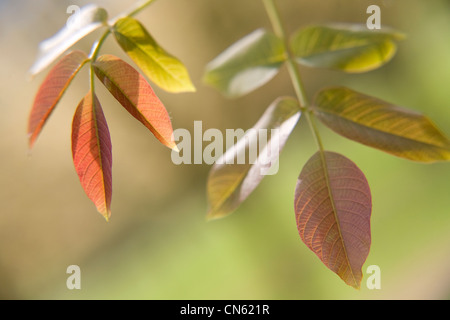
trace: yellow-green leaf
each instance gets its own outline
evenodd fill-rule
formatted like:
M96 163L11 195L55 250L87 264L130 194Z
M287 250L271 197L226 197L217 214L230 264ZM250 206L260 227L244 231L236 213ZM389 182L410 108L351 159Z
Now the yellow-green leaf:
M391 29L375 30L368 30L366 25L352 24L333 24L335 25L312 26L302 29L295 33L291 40L291 48L298 62L305 65L316 67L335 69L351 73L357 73L366 72L378 68L391 60L395 54L397 49L395 41L400 40L405 36Z
M342 87L325 89L318 93L315 99L314 113L323 123L336 132L350 139L400 157L420 162L427 162L446 161L450 160L450 141L437 127L430 119L419 113L400 107L370 96Z
M149 79L166 91L174 93L183 92L193 92L195 89L191 81L186 68L183 63L160 47L157 43L140 22L131 17L127 17L118 20L114 25L113 30L116 39L122 48L138 66Z
M238 97L248 93L258 88L266 83L275 76L286 58L283 42L274 34L263 29L258 29L240 40L227 49L207 65L205 74L203 78L204 82L215 88L228 97Z

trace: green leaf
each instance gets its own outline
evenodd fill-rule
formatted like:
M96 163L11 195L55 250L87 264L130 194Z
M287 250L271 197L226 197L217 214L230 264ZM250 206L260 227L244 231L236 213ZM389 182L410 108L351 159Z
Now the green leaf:
M174 93L181 92L193 92L195 89L191 81L185 66L178 59L171 55L162 48L156 42L143 26L140 22L130 17L126 17L118 20L114 25L113 30L116 39L121 47L138 66L149 79L166 91Z
M450 142L431 120L419 113L388 103L376 98L342 87L325 89L318 93L315 99L314 113L325 125L343 136L368 146L373 147L400 157L420 162L426 162L446 161L450 160Z
M370 220L372 208L371 192L367 181L361 170L350 160L339 154L325 151L316 153L305 165L298 179L295 194L295 214L299 234L302 240L322 261L327 267L341 277L349 285L359 289L362 278L362 267L369 253L371 242Z
M104 9L92 4L82 7L79 11L72 16L70 21L56 34L50 38L40 43L38 57L29 71L30 75L35 75L44 69L52 63L62 54L77 42L95 30L107 24L107 13Z
M383 31L377 30L368 30L366 25L350 24L333 24L335 25L313 26L302 29L295 33L291 39L291 48L298 62L308 66L335 69L351 73L357 73L366 72L378 68L391 60L395 54L397 49L395 41L403 39L403 35L393 30L384 28Z
M279 155L285 143L300 117L298 102L292 98L280 98L273 102L259 120L234 146L229 149L216 161L211 170L208 178L207 189L209 204L208 218L213 219L223 217L233 212L253 191L259 184L265 175L276 173ZM255 149L259 148L256 158L252 159L252 154L256 154ZM262 133L268 134L265 137Z
M263 29L258 29L237 42L222 53L207 65L204 77L204 82L216 88L223 94L229 97L238 97L246 94L262 86L274 77L278 72L281 66L286 59L284 44L276 35Z
M171 121L168 112L162 103L144 77L129 64L114 56L110 55L103 55L97 59L93 65L94 70L97 76L111 93L128 112L150 130L161 143L172 149L177 150L175 142L173 140L173 131Z

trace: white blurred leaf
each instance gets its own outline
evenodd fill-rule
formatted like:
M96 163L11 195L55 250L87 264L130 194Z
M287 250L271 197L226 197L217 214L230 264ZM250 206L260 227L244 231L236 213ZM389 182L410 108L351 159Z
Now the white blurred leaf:
M101 8L94 4L90 4L83 7L71 17L65 26L53 36L40 43L38 57L29 71L30 75L35 75L44 69L52 63L62 54L74 44L84 37L102 26L106 25L107 19L107 13L105 9Z

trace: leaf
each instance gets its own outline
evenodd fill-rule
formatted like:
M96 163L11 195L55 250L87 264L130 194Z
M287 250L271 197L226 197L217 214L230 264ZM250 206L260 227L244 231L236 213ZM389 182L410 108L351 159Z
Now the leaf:
M259 184L265 175L273 174L274 164L278 165L277 161L280 153L291 132L300 118L300 113L297 101L291 98L280 98L271 104L253 128L249 130L239 141L216 161L209 174L207 187L209 206L208 219L214 219L226 216L235 210L253 191ZM255 151L259 144L259 151L257 155L252 160L251 151ZM244 159L247 154L249 159ZM263 133L268 133L265 137Z
M32 148L39 134L50 115L75 76L88 60L87 55L81 51L73 51L61 59L51 70L41 85L35 97L32 109L30 113L28 125L29 147Z
M237 42L227 49L207 65L204 77L204 82L216 88L223 94L229 97L238 97L246 94L262 86L275 76L286 59L285 48L282 40L274 34L263 29L258 29Z
M320 91L315 99L314 113L324 124L339 134L350 139L403 158L425 163L450 160L450 142L438 128L427 117L407 109L390 104L379 99L362 94L347 88L336 87Z
M97 76L111 93L130 114L138 120L152 132L159 141L168 147L177 150L176 145L173 139L173 131L171 121L168 113L164 106L144 77L127 63L116 57L111 55L103 55L93 64L94 70Z
M109 221L111 213L110 207L112 192L112 149L109 131L101 106L96 96L90 91L82 100L78 106L73 120L72 129L72 152L74 165L82 186L87 195L95 205L100 213Z
M302 170L297 183L295 194L295 211L298 230L302 240L321 260L327 267L342 278L349 285L359 289L362 278L362 267L369 253L371 241L370 221L372 205L369 185L363 173L353 162L341 155L331 152L317 152L306 164Z
M193 92L195 89L190 79L187 71L184 65L179 60L168 53L161 47L156 42L142 25L136 20L130 17L126 17L118 20L114 25L113 30L116 39L121 47L138 66L149 79L165 90L172 93L183 92Z
M368 30L366 25L350 24L333 24L335 25L316 26L312 26L302 29L295 33L291 40L291 48L299 63L314 67L337 69L343 71L351 73L357 73L366 72L378 68L391 60L397 50L395 41L400 40L405 36L393 30L384 28L383 31L375 30Z
M30 75L35 75L44 69L52 63L62 54L78 41L97 29L107 24L107 13L104 9L92 4L83 7L71 17L70 23L68 22L60 31L50 38L42 42L39 46L39 52L38 57L29 71Z

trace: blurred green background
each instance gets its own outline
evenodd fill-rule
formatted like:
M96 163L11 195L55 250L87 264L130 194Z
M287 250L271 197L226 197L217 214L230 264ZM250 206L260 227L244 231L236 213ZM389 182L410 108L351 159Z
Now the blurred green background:
M107 224L84 193L73 167L70 146L71 120L77 104L88 90L86 68L79 74L45 127L32 152L28 152L26 130L28 115L36 92L46 72L27 82L27 71L36 57L39 42L53 35L67 20L68 5L83 5L90 2L73 0L10 1L2 0L0 4L0 151L0 298L5 299L450 299L450 163L423 165L400 159L341 138L324 127L320 127L326 149L347 155L365 172L373 194L372 248L363 270L365 275L360 291L347 286L334 274L301 242L296 228L293 207L294 190L298 173L316 148L305 119L301 119L281 155L279 174L266 178L236 213L224 219L210 222L205 221L207 165L173 165L169 149L164 147L141 125L128 115L104 89L98 86L98 94L108 121L113 145L113 195L111 220ZM309 96L324 86L344 84L354 89L427 114L450 136L450 0L389 0L325 0L319 1L277 0L289 33L306 24L325 22L367 22L366 8L373 3L381 6L381 23L405 32L409 36L399 46L398 54L387 66L368 74L346 75L332 71L300 68ZM243 98L229 101L201 82L204 66L228 46L257 28L270 27L261 0L159 0L137 16L159 43L185 63L198 90L195 94L169 94L155 89L172 116L174 128L192 129L195 120L203 120L203 129L250 128L276 96L294 94L285 68L271 83ZM374 264L381 268L381 290L370 290L365 286L367 266ZM68 291L66 268L73 263L81 267L81 290ZM135 1L99 1L93 1L106 8L113 17ZM101 51L128 59L110 37ZM95 32L74 47L87 51L99 33Z

